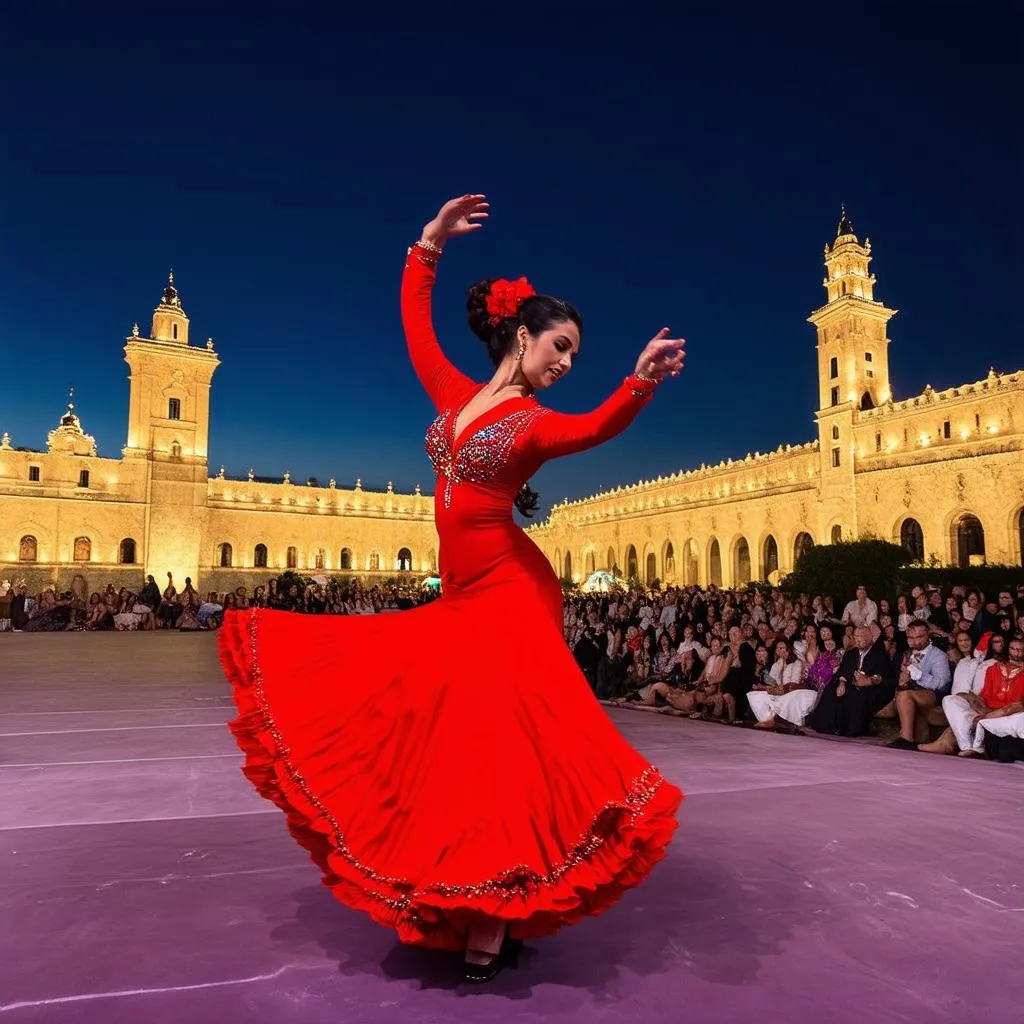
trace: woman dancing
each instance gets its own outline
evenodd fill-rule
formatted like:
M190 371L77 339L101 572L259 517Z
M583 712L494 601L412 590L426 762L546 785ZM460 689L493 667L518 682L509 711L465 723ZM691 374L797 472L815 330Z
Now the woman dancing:
M469 325L484 343L497 371L482 385L461 374L444 356L431 326L431 295L437 264L447 240L481 229L489 208L482 195L468 195L446 203L408 252L402 286L402 315L412 364L439 413L425 439L437 477L435 512L444 598L398 616L338 617L304 616L255 608L227 614L219 635L220 654L240 713L230 725L246 757L244 772L261 794L286 811L288 828L318 864L334 897L396 931L401 942L465 952L464 979L484 983L513 961L523 939L541 937L604 910L645 878L670 843L682 794L624 740L595 699L562 636L562 595L548 560L512 519L513 501L524 507L534 495L523 484L545 460L596 446L626 429L664 377L680 372L684 343L662 330L645 347L632 374L592 413L572 416L547 410L535 395L569 373L581 342L581 317L562 299L535 294L525 279L483 281L468 290ZM527 644L496 660L489 625L511 614ZM459 659L424 655L449 641L458 641Z

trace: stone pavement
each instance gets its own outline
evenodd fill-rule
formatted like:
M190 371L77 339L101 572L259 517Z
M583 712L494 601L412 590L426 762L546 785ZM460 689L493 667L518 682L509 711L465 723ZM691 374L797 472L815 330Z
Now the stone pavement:
M480 990L459 986L453 957L399 946L390 932L334 902L273 807L256 796L238 770L241 759L224 724L233 710L216 662L214 635L146 634L0 634L0 1022L196 1024L497 1021L611 1024L628 1021L765 1024L1012 1021L1024 1003L1024 974L1012 969L1024 927L1024 894L1018 882L1022 845L1021 774L1014 767L941 758L611 710L621 730L687 793L677 840L648 882L607 913L528 948L520 966Z

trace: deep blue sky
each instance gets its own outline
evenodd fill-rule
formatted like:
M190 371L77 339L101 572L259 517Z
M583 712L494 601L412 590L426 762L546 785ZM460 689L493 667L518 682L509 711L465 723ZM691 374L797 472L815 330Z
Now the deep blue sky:
M287 17L250 6L215 15L178 3L120 15L113 5L44 5L5 14L0 71L5 98L0 114L0 424L19 445L42 447L74 383L80 415L105 455L116 456L125 440L128 389L121 348L134 320L145 330L172 265L196 341L212 334L223 363L213 382L210 469L273 474L434 489L421 438L433 414L405 358L396 297L405 249L444 198L470 190L487 192L494 210L486 231L449 246L436 296L436 323L451 359L472 376L490 371L463 318L463 288L482 276L527 274L537 287L573 300L586 319L582 352L572 376L544 397L559 410L590 409L630 370L643 343L664 324L689 338L687 366L625 435L599 450L548 465L535 479L544 505L606 486L815 437L816 336L804 317L823 301L821 254L845 201L858 234L872 237L878 297L901 312L890 324L892 378L896 397L1024 366L1018 305L1022 270L1020 105L1011 64L1022 29L1009 4L920 4L775 5L763 17L738 6L554 4L554 17L524 5L381 6L380 19L299 3Z

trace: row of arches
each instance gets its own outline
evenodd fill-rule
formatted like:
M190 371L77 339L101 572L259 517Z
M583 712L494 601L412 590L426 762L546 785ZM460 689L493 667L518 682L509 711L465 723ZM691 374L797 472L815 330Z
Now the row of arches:
M641 561L636 545L627 544L620 563L614 547L607 547L603 568L609 571L616 569L628 579L636 579L649 586L657 579L691 585L699 582L701 556L696 540L691 538L685 542L678 558L674 544L668 540L663 546L660 559L654 550L648 550ZM741 536L734 541L731 555L732 579L735 583L748 582L755 577L750 547L746 538ZM770 534L760 543L757 578L769 578L780 569L779 545L774 535ZM723 586L722 551L718 538L712 537L706 546L706 581ZM792 565L815 543L810 533L802 530L795 538ZM573 557L571 552L557 553L555 560L563 579L573 579ZM597 554L591 549L584 554L583 579L596 571Z
M986 559L985 532L980 519L972 513L963 513L952 522L950 529L950 548L953 564L961 568L984 563ZM900 523L898 541L916 562L924 562L927 550L924 533L920 523L914 517L908 517ZM1017 514L1018 552L1024 552L1024 509Z
M91 538L87 536L79 536L74 539L72 547L72 560L76 562L89 562L93 560L93 543ZM28 563L37 562L39 554L39 546L37 538L33 535L25 535L20 538L19 545L19 561ZM123 538L118 545L117 564L137 564L137 544L133 538Z
M649 585L657 580L687 584L741 585L755 579L771 580L779 571L792 569L816 542L810 532L803 530L794 535L789 559L782 559L779 540L770 532L754 547L745 536L736 537L726 546L714 535L701 546L691 537L678 552L670 540L663 544L660 553L648 546L642 555L635 544L627 544L620 555L613 546L607 548L601 567L608 570L617 569L621 576ZM949 526L948 549L944 543L938 547L948 550L950 564L963 568L986 563L985 530L979 517L967 510L954 517ZM922 526L916 518L907 516L898 523L892 539L906 549L912 561L924 562L929 552ZM556 571L565 580L576 579L573 552L556 550L553 560ZM592 547L584 549L578 578L583 581L598 568L598 555ZM1018 562L1024 552L1024 513L1023 509L1014 514L1013 530ZM835 523L828 532L829 543L841 543L844 527Z
M286 547L283 567L288 570L301 568L322 571L335 569L339 571L387 571L410 572L415 570L413 555L411 549L403 546L398 550L392 565L386 565L380 551L373 550L367 554L364 565L360 566L352 549L348 547L341 548L337 560L333 565L327 550L321 546L312 550L304 564L300 565L300 549L294 545ZM235 553L232 543L222 542L215 547L214 566L220 568L235 568ZM268 546L262 543L254 545L251 564L253 568L279 568L277 564L271 564ZM435 552L430 549L421 570L435 572L437 568Z

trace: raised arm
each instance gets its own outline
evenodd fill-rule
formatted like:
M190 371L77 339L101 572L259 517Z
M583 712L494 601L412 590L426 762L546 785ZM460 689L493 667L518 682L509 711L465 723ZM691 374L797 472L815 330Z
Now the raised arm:
M459 371L447 360L435 335L431 313L431 296L436 277L436 265L446 242L451 238L468 234L480 229L486 219L488 206L482 195L466 195L443 204L437 215L423 228L420 240L409 249L402 282L401 301L402 318L409 354L417 375L436 408L441 411L459 403L475 383Z
M473 382L450 363L444 354L434 331L431 312L431 296L436 277L436 265L439 253L418 243L409 249L402 280L401 299L401 313L409 356L419 379L435 407L439 411L456 405L464 394L473 386Z
M568 414L552 412L536 420L531 442L540 457L547 459L586 450L607 441L623 431L633 420L653 394L657 381L639 377L634 374L627 378L600 406L588 413L580 414Z
M531 441L538 456L547 459L588 449L612 438L624 430L648 402L660 380L668 375L675 376L680 372L684 359L684 339L668 338L669 329L663 328L645 347L638 360L635 369L605 402L590 413L573 415L553 413L540 418L536 423Z

